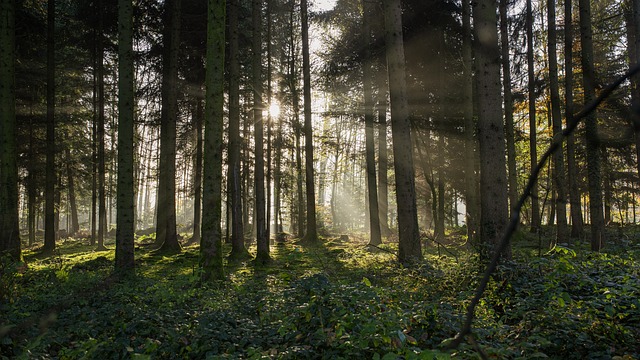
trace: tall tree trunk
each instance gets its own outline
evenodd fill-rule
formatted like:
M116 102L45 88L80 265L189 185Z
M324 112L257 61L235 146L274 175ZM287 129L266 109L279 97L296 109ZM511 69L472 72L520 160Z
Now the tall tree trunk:
M231 258L248 258L249 254L245 246L242 198L241 160L240 155L241 146L240 129L240 103L239 99L240 67L238 53L239 40L238 25L239 4L238 0L231 0L228 2L229 12L228 16L229 26L229 119L228 175L230 187L229 191L231 219L231 239L232 249L230 255Z
M387 115L387 98L386 81L381 73L378 77L378 104L377 108L378 128L378 191L377 195L379 208L379 216L381 232L382 236L389 236L391 232L389 227L388 212L388 159L387 136L387 125L386 121ZM386 66L385 71L386 74Z
M374 109L372 89L373 87L373 71L372 67L373 59L370 49L372 45L372 36L370 22L373 15L371 4L366 0L362 0L363 12L363 45L365 48L365 60L363 66L363 88L364 92L365 148L367 183L370 237L369 242L372 246L382 244L377 193L378 189L376 178L375 155L374 122Z
M511 88L510 53L509 52L509 36L507 0L500 0L499 4L500 20L501 51L502 57L503 88L504 100L505 122L505 131L507 150L508 190L509 204L512 209L518 200L517 178L514 122L513 115L513 104Z
M500 56L498 41L495 2L488 0L479 0L474 10L474 21L476 34L476 55L478 103L478 114L481 168L480 190L481 196L481 244L485 247L481 252L481 256L487 260L496 251L496 247L506 227L509 216L507 196L507 184L506 167L504 153L504 128L502 116L500 81ZM507 248L501 256L506 259L511 258L511 249Z
M586 153L588 180L590 210L591 232L591 247L592 251L600 251L604 242L604 227L602 193L601 166L597 122L597 115L594 110L585 117L586 143ZM595 99L595 75L593 61L593 44L591 22L591 6L589 0L579 0L580 16L581 54L581 60L583 77L584 99L584 105L589 104Z
M104 36L103 32L104 28L104 4L102 0L98 0L98 6L99 12L97 42L97 72L98 108L96 134L97 142L97 166L98 218L97 251L107 250L104 244L104 237L107 231L106 215L105 172L105 138L104 134L105 130L105 94L104 71Z
M134 200L135 196L134 183L134 71L133 48L133 9L132 0L118 0L118 52L119 56L118 67L118 128L117 205L115 271L122 273L134 273L134 241L135 221Z
M176 186L175 182L176 176L176 131L178 112L177 100L178 92L178 60L181 8L181 0L176 0L165 3L165 13L166 19L163 39L164 45L162 87L161 134L160 139L160 160L157 202L156 244L160 246L160 250L170 252L179 252L181 247L178 241L176 227Z
M570 237L575 238L582 236L584 232L583 217L581 203L581 197L578 184L576 159L575 152L575 139L573 133L567 137L567 162L571 224L572 224ZM564 47L565 69L565 119L567 125L573 123L573 110L574 106L573 89L573 28L572 2L566 0L564 5L565 13L564 36L565 40Z
M196 129L196 152L194 168L194 201L193 230L193 234L189 242L192 244L200 242L201 234L202 186L202 163L203 153L202 149L203 137L203 107L201 99L198 97L196 100L194 125Z
M531 171L537 166L537 130L536 107L535 80L533 36L533 21L532 0L527 0L526 5L526 22L527 44L528 83L529 122L530 162ZM540 216L539 193L538 184L537 181L531 191L531 232L538 232L541 222Z
M479 222L480 218L478 188L478 181L476 173L477 145L475 134L476 126L473 115L473 70L471 16L471 0L462 0L463 47L463 64L464 72L463 97L462 101L464 121L465 141L465 195L467 235L468 239L473 242L477 241L479 234Z
M311 105L311 87L310 64L309 35L308 11L307 0L301 0L301 9L302 43L303 65L303 86L304 108L304 124L305 146L305 170L306 200L306 229L305 240L313 242L317 241L318 237L317 232L315 196L315 187L313 158L314 154L313 147L313 135Z
M253 109L255 153L254 183L255 201L256 236L257 240L257 248L256 261L263 263L270 261L270 251L268 234L265 222L266 221L264 167L264 147L263 132L264 128L263 115L263 106L262 59L262 0L253 0L252 5L253 35L252 47L253 51L252 57L253 61Z
M0 5L0 254L8 253L15 262L21 260L21 246L19 229L18 204L18 179L17 156L15 99L15 2L11 0L1 0Z
M391 116L397 205L399 240L399 249L398 258L401 263L410 263L422 260L422 252L418 229L413 155L411 135L411 126L409 118L405 66L403 37L401 16L402 12L400 0L384 0L386 47L391 105Z
M225 20L226 0L208 0L207 20L208 26L207 35L205 119L204 146L203 210L202 229L202 237L200 247L200 265L202 269L202 281L217 280L222 280L224 276L222 256L222 233L221 229L222 211L222 156L223 140L224 90Z
M629 8L626 15L628 52L629 56L630 67L640 63L640 0L628 0ZM640 105L640 75L637 74L631 77L631 90L632 108L637 109ZM634 128L635 132L636 162L636 166L638 173L640 177L640 117L636 115Z
M49 0L47 8L47 91L46 97L47 106L46 147L45 212L45 234L43 252L50 254L55 250L56 233L55 232L55 187L56 181L55 158L56 149L55 138L55 36L55 0Z
M556 0L547 0L548 29L548 47L549 69L551 100L551 106L552 126L554 139L559 139L562 135L562 123L560 102L557 53L556 46L557 42L556 19ZM557 225L556 238L556 243L563 243L567 242L569 235L569 230L567 225L566 208L566 184L563 147L562 146L555 152L553 160L554 166L553 177L556 193L555 199L556 205L556 221Z
M68 236L73 237L79 230L79 224L77 206L76 200L74 175L72 170L71 163L72 160L70 150L68 147L65 150L66 165L68 193L68 199L70 208L71 226L68 232Z
M266 16L267 26L266 30L267 46L266 52L267 60L267 107L267 130L266 179L266 235L269 242L271 242L271 198L272 194L271 190L272 168L272 113L272 45L271 33L272 25L272 0L266 0Z
M28 222L29 240L28 245L31 246L35 244L36 228L37 230L36 215L37 208L36 199L37 194L36 173L35 175L36 170L34 144L34 130L33 126L34 120L32 117L29 121L29 141L28 164L27 193L28 199ZM0 81L0 83L12 84L11 80L8 82L4 82ZM10 189L10 187L2 186L3 189ZM10 153L7 151L2 151L1 154ZM7 116L2 116L3 119L7 119ZM2 133L10 133L8 129L7 132L1 132ZM9 50L6 53L11 53Z

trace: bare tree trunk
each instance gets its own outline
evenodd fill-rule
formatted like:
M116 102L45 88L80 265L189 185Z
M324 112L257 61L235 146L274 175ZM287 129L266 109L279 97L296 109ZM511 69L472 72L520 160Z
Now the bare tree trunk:
M166 19L163 39L164 45L162 86L161 132L160 139L160 160L157 203L156 245L160 245L160 250L170 252L181 252L181 247L177 239L176 218L176 186L175 182L176 176L176 126L178 114L177 94L178 90L178 60L181 8L181 0L175 0L165 3Z
M548 48L551 103L552 125L554 140L562 136L562 123L560 103L558 72L558 66L556 46L557 42L556 21L556 0L547 0L548 26ZM557 224L556 239L556 243L566 243L569 237L569 230L567 225L566 208L566 184L564 160L564 152L562 146L555 152L553 160L554 166L553 177L556 193L555 199L556 211L556 220Z
M417 220L417 214L413 155L407 96L403 36L402 38L401 0L384 0L387 58L391 106L391 115L394 161L394 165L396 181L396 196L398 207L399 252L398 256L399 262L407 264L423 260Z
M56 235L55 230L55 186L56 182L55 159L56 148L55 137L55 37L54 33L55 29L55 0L48 1L47 20L47 100L46 153L45 207L45 234L43 252L50 254L55 250Z
M468 239L472 242L476 242L479 235L479 225L480 215L479 206L478 179L476 174L477 144L475 136L476 125L473 116L473 71L471 17L471 4L470 0L462 0L462 7L463 37L463 55L464 77L465 81L463 87L463 110L465 134L465 195L467 235Z
M530 163L531 170L535 168L537 164L537 130L536 107L534 58L533 37L533 21L532 0L527 0L526 7L526 21L527 43L528 84L529 117ZM537 181L531 191L531 232L538 232L541 222L540 215L539 192Z
M363 79L364 101L365 112L364 116L365 124L365 152L366 162L368 205L370 236L369 243L372 245L379 245L382 243L378 201L377 193L378 189L376 178L375 157L374 120L374 109L372 89L373 87L373 79L372 58L370 48L372 45L372 36L370 22L373 15L371 5L367 0L362 0L363 12L363 45L365 48L365 60L363 66Z
M200 250L200 263L203 281L216 280L222 280L224 276L222 253L222 235L221 228L222 214L221 210L222 202L222 161L224 101L224 73L226 0L209 0L207 13L208 25L207 37L205 115L204 148L203 206L202 235Z
M313 145L313 135L311 107L311 87L309 38L308 29L309 31L308 17L307 0L301 0L301 15L302 37L303 71L304 121L305 149L305 170L306 200L306 232L304 237L306 241L314 242L318 240L317 230L315 200L315 180L313 158L314 154Z
M590 209L591 231L591 249L594 251L600 251L604 242L604 227L602 195L601 163L600 154L600 146L598 136L597 119L597 115L594 110L585 117L586 143L586 152ZM583 76L584 100L585 105L591 103L595 97L595 74L593 64L593 49L591 19L591 6L589 0L579 0L580 13L581 59Z
M570 214L572 227L571 228L571 238L577 238L582 236L584 232L581 198L578 185L576 160L575 151L575 139L573 133L567 137L567 164L569 188ZM565 31L564 35L565 39L564 47L565 69L565 120L567 124L573 123L573 109L574 105L573 94L573 44L572 1L565 1L564 7L565 11L564 15L565 21L564 27Z
M72 237L74 235L79 231L79 224L77 207L75 189L74 175L72 171L71 162L71 158L70 149L67 147L65 150L66 165L68 193L69 203L70 208L71 226L70 230L68 232L68 236Z
M252 5L253 35L252 47L253 51L252 57L253 61L253 108L255 155L254 182L256 231L257 245L256 261L266 264L270 259L270 252L269 241L266 223L264 164L264 139L263 134L264 130L263 113L262 115L263 108L262 57L262 0L253 0Z
M511 77L509 47L509 37L507 0L500 0L499 4L500 20L501 49L502 57L503 88L504 98L505 124L505 131L507 150L507 161L508 175L509 203L511 208L515 205L518 199L515 140L515 135L513 115L513 105L511 87Z
M0 254L7 252L14 261L21 261L21 245L19 229L17 146L16 139L15 85L15 3L11 0L1 0L0 5L0 146Z
M485 248L481 250L481 256L485 259L489 259L494 253L507 224L509 216L507 194L506 161L504 155L504 127L502 117L500 82L500 58L499 54L495 2L488 0L479 0L474 10L474 20L476 35L476 46L477 88L479 96L478 107L478 114L481 168L480 172L481 176L480 186L481 196L481 243ZM511 257L511 249L507 248L502 255L506 260Z
M201 99L197 97L195 107L195 117L194 125L196 129L196 150L194 176L194 204L193 227L193 234L189 242L199 244L201 236L201 221L202 199L202 163L203 153L202 148L203 138L202 140L203 132L203 107Z
M132 0L118 0L118 51L119 55L118 68L118 125L117 210L115 270L121 274L134 272L134 240L135 222L134 201L135 195L134 172L134 72L133 45L133 7Z

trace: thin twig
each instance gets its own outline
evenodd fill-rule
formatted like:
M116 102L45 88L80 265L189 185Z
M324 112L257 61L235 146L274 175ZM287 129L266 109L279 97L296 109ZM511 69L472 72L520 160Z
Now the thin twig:
M497 267L501 256L507 246L519 223L521 209L530 195L534 184L537 180L542 168L546 162L554 152L561 148L564 139L571 135L577 127L581 120L596 109L606 98L626 80L640 72L640 64L636 64L635 66L604 89L594 101L584 107L572 120L562 132L560 137L554 138L548 149L543 155L530 175L524 191L514 208L512 215L504 234L494 253L490 263L484 273L483 277L476 290L475 295L468 307L465 322L459 333L453 339L447 347L455 350L461 343L467 335L471 334L471 328L475 313L475 309L479 302L487 286L491 276Z

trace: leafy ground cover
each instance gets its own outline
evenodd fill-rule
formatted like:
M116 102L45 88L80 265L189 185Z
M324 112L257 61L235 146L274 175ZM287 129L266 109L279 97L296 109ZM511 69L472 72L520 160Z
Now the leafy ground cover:
M248 262L227 264L227 281L213 284L201 284L197 273L198 247L188 247L181 254L168 256L157 255L140 241L137 251L137 276L119 281L111 277L114 251L95 252L80 240L65 240L56 256L44 258L33 251L26 251L27 268L2 263L0 285L0 358L28 359L220 359L318 359L388 359L481 358L479 351L492 358L640 359L640 240L627 236L601 254L591 253L582 243L556 248L539 256L521 237L514 262L501 267L477 311L473 339L455 351L438 350L443 342L456 335L482 268L472 252L454 242L444 248L429 244L424 265L416 268L403 268L395 262L393 244L370 250L363 241L328 239L317 246L299 246L292 243L272 247L274 261L264 268Z

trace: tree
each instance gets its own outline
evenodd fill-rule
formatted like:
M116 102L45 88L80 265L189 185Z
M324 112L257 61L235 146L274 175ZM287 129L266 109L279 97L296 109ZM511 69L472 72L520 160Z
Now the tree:
M262 0L253 0L252 5L253 35L252 47L253 51L253 111L255 142L255 162L254 177L255 209L257 248L256 261L263 263L270 261L269 248L269 235L267 230L266 217L264 178L264 138L263 134L264 126L262 112L263 112L262 89L263 89L262 78Z
M491 257L507 225L508 216L507 186L504 141L504 128L502 116L500 81L500 56L498 41L495 2L488 0L479 0L476 5L474 11L476 62L477 73L476 77L478 96L478 131L480 143L480 182L481 204L481 218L480 237L481 243L485 248L481 250L481 256L486 259ZM511 252L509 248L502 254L503 258L510 258Z
M571 238L577 238L583 235L583 220L580 193L579 191L575 150L575 136L572 134L567 137L567 168L569 187L570 215L572 224L571 231ZM573 123L573 109L574 105L573 90L573 44L572 1L565 1L564 7L565 11L564 37L565 79L564 83L565 91L565 119L567 125Z
M134 74L133 49L133 11L132 0L118 0L118 51L119 55L118 68L118 158L116 247L115 264L116 271L124 273L133 272L134 266L134 235L135 223L134 200L135 196L134 185Z
M422 252L418 229L413 155L407 95L407 89L405 75L405 63L402 24L401 16L402 12L400 0L384 0L385 28L385 40L387 51L387 60L389 85L394 163L396 186L396 199L398 206L397 212L398 216L399 248L398 258L401 263L408 264L422 260Z
M239 39L238 28L238 10L239 5L238 0L230 0L228 17L229 25L229 119L228 174L230 186L229 190L231 218L231 242L232 248L230 258L245 258L250 257L244 243L244 227L242 207L242 194L241 161L240 152L241 148L240 127L240 104L239 100L240 60L238 54Z
M562 136L562 125L559 88L558 71L558 65L556 47L557 40L556 23L556 4L555 0L548 0L547 4L548 30L548 47L549 69L553 132L554 140ZM556 193L556 223L557 225L556 238L557 243L562 243L568 240L568 231L566 213L566 185L564 159L564 153L562 147L554 154L553 161L554 167L553 176Z
M164 45L162 86L161 87L162 96L159 173L157 203L156 245L160 245L160 250L170 252L179 252L181 248L178 240L176 226L176 181L176 126L178 114L177 100L178 92L178 62L181 4L181 0L165 1L165 26L163 38Z
M507 0L500 0L499 5L502 64L504 102L505 122L505 131L507 150L507 157L508 179L509 202L511 209L516 204L518 197L516 163L515 134L513 115L513 104L511 86L511 77L509 47L509 36Z
M45 203L45 235L43 251L49 254L55 250L56 233L55 220L55 188L56 180L55 157L56 152L55 133L55 36L55 0L50 0L47 5L47 96L46 94L47 101L46 160Z
M371 5L367 0L362 0L363 12L363 45L365 49L365 55L363 67L363 79L365 134L366 147L365 154L366 160L367 188L369 211L370 245L379 245L382 243L377 192L378 188L376 178L375 155L374 122L374 109L372 89L373 87L373 70L372 68L373 58L370 50L372 46L370 20L373 15Z
M97 119L96 130L97 162L97 177L98 227L97 250L100 251L106 250L104 243L104 237L107 231L106 214L105 171L105 86L104 79L105 75L104 56L104 37L104 5L103 0L98 0L98 22L96 51L97 55L96 63L97 69L96 73L97 77L96 81L97 93Z
M0 255L7 253L15 260L21 260L21 246L19 228L18 205L18 177L16 131L15 92L15 2L11 0L1 0L0 5Z
M536 108L535 75L533 27L533 19L532 0L526 0L526 22L527 44L528 91L529 121L529 137L530 159L530 165L531 169L535 168L537 161L537 129ZM531 192L531 232L538 232L541 223L540 214L539 193L537 181Z
M209 0L207 12L207 33L205 118L204 151L202 236L200 246L200 265L202 270L201 277L203 281L216 280L221 280L224 276L222 256L222 237L221 226L222 214L221 210L222 200L222 149L223 145L222 136L223 130L224 80L225 32L226 0Z
M590 218L591 224L591 250L598 251L602 248L604 240L604 224L602 192L600 148L598 133L597 116L595 110L587 115L585 121L586 143L586 153L588 180ZM581 52L582 77L584 92L584 105L589 104L595 99L595 74L593 62L593 40L591 18L591 5L589 0L579 0L580 24Z
M305 151L305 170L306 200L306 226L305 241L315 242L317 239L317 229L316 216L314 168L313 159L314 154L313 149L313 142L311 104L311 83L310 68L308 11L307 0L301 0L300 5L302 33L303 74L304 121Z
M478 207L478 180L476 175L477 143L475 135L476 125L474 121L473 110L473 52L471 22L471 2L468 0L462 0L462 10L463 40L462 38L464 79L463 88L463 110L465 138L465 184L467 237L472 241L476 239L479 234L479 217L480 213Z

